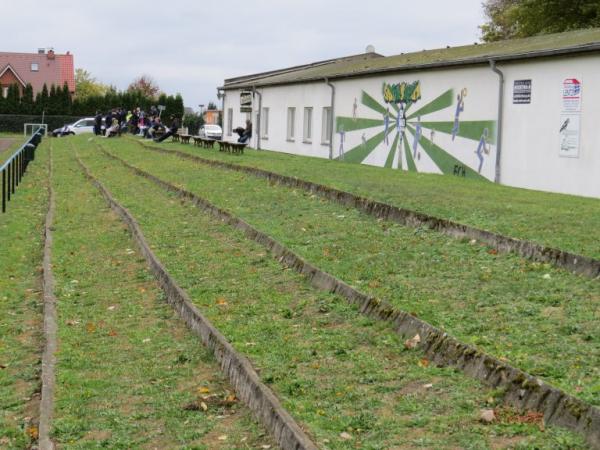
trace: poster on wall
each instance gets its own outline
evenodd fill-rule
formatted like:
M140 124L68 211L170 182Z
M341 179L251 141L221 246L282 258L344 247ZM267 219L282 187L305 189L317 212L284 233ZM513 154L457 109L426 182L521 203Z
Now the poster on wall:
M561 114L561 125L559 133L560 135L560 156L576 158L579 156L580 132L580 116L577 112L573 114Z
M253 96L252 92L241 92L240 95L240 112L245 113L251 113L252 111L252 96Z
M531 100L532 80L528 79L526 80L514 80L513 91L513 104L530 104Z
M581 81L575 78L568 78L563 81L562 90L562 109L560 119L560 126L559 133L560 139L559 156L564 157L579 158L580 138L581 100L582 86Z
M573 78L569 78L564 80L562 90L562 112L580 112L581 108L581 90L582 86L580 80Z

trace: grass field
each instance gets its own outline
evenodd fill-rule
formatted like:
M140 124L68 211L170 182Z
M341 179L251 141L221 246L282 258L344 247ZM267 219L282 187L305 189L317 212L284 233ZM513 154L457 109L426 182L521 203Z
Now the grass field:
M302 192L279 186L271 186L267 181L230 171L210 168L173 156L142 150L136 145L118 143L114 153L135 165L194 192L227 209L278 240L313 263L363 291L380 297L447 331L463 341L471 343L593 404L600 405L600 287L598 282L538 263L533 263L513 255L498 255L487 247L459 241L429 230L409 228L384 222ZM94 143L85 143L92 149Z
M40 274L43 248L43 227L47 205L47 152L39 152L39 158L30 167L7 207L8 213L0 215L0 267L2 273L0 277L0 448L25 448L37 434L31 419L36 413L38 399L41 350L42 315Z
M283 269L259 247L228 227L208 219L203 214L162 191L101 155L90 145L80 142L77 147L92 170L136 217L155 250L181 285L189 291L194 301L225 334L238 350L247 354L287 407L305 426L323 448L350 448L360 443L360 448L389 448L400 445L407 432L412 436L409 447L442 448L490 448L510 437L526 447L539 438L539 446L551 448L559 439L546 434L536 436L535 427L524 432L528 437L523 442L510 424L502 424L495 430L477 423L478 412L494 394L452 370L430 367L421 355L404 351L397 337L385 326L362 318L340 298L313 291L300 276ZM339 436L346 431L352 436L352 442L344 442Z
M274 152L248 149L242 157L211 150L202 150L188 145L164 143L163 147L183 151L209 159L220 160L263 169L316 182L384 202L518 238L531 240L538 243L594 258L600 258L600 240L597 233L589 232L598 229L600 222L600 200L514 188L454 177L400 171Z
M48 147L53 146L54 175L51 182L56 194L53 259L58 305L59 344L53 437L61 448L158 448L215 449L272 448L276 446L235 397L210 356L165 303L125 227L83 175L74 158L77 152L92 172L136 218L154 252L203 313L251 363L287 409L321 449L500 449L584 449L582 438L557 427L544 427L540 416L502 406L503 391L492 390L450 368L435 367L418 350L407 350L388 324L368 320L342 298L314 290L304 278L273 260L264 249L237 231L162 190L101 153L89 138L45 139L19 193L28 203L15 202L9 214L0 216L3 244L21 257L16 260L0 254L0 259L11 275L3 282L0 309L0 448L26 448L36 436L31 426L39 374L41 312L38 282L42 240L41 227L45 215ZM598 286L592 281L508 255L494 255L488 248L447 238L434 232L389 224L304 194L237 173L209 168L145 150L134 142L124 139L97 141L131 163L201 195L250 222L322 268L365 291L380 296L478 346L539 375L587 401L598 402ZM487 425L479 420L481 409L494 408L498 419Z

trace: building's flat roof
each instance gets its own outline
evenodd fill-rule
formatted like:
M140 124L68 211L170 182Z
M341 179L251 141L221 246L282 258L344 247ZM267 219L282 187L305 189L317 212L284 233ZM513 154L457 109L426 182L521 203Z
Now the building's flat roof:
M486 63L490 60L506 61L548 56L553 56L594 51L600 51L600 28L595 28L527 38L430 50L426 50L386 57L366 57L368 54L347 58L329 60L324 63L316 63L225 80L223 89L245 89L254 87L310 82L326 79L337 79L397 71Z

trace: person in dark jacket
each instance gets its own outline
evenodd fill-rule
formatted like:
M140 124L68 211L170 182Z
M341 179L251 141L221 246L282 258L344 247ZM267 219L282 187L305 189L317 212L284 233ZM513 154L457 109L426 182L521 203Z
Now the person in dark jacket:
M102 120L103 116L102 115L98 110L94 118L94 134L98 136L102 134L101 128L102 126Z
M250 120L246 120L246 127L245 129L238 140L239 143L247 143L250 139L252 136L252 124Z
M179 121L177 117L171 116L171 125L168 132L164 134L159 138L154 141L158 142L161 142L177 133L177 132L179 128Z

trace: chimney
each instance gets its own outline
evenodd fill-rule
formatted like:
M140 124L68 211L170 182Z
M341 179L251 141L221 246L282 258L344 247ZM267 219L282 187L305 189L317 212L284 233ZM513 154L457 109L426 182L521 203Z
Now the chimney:
M53 60L55 59L55 55L53 50L51 49L50 49L47 54L47 59L49 60Z
M45 48L38 48L38 54L45 54Z

